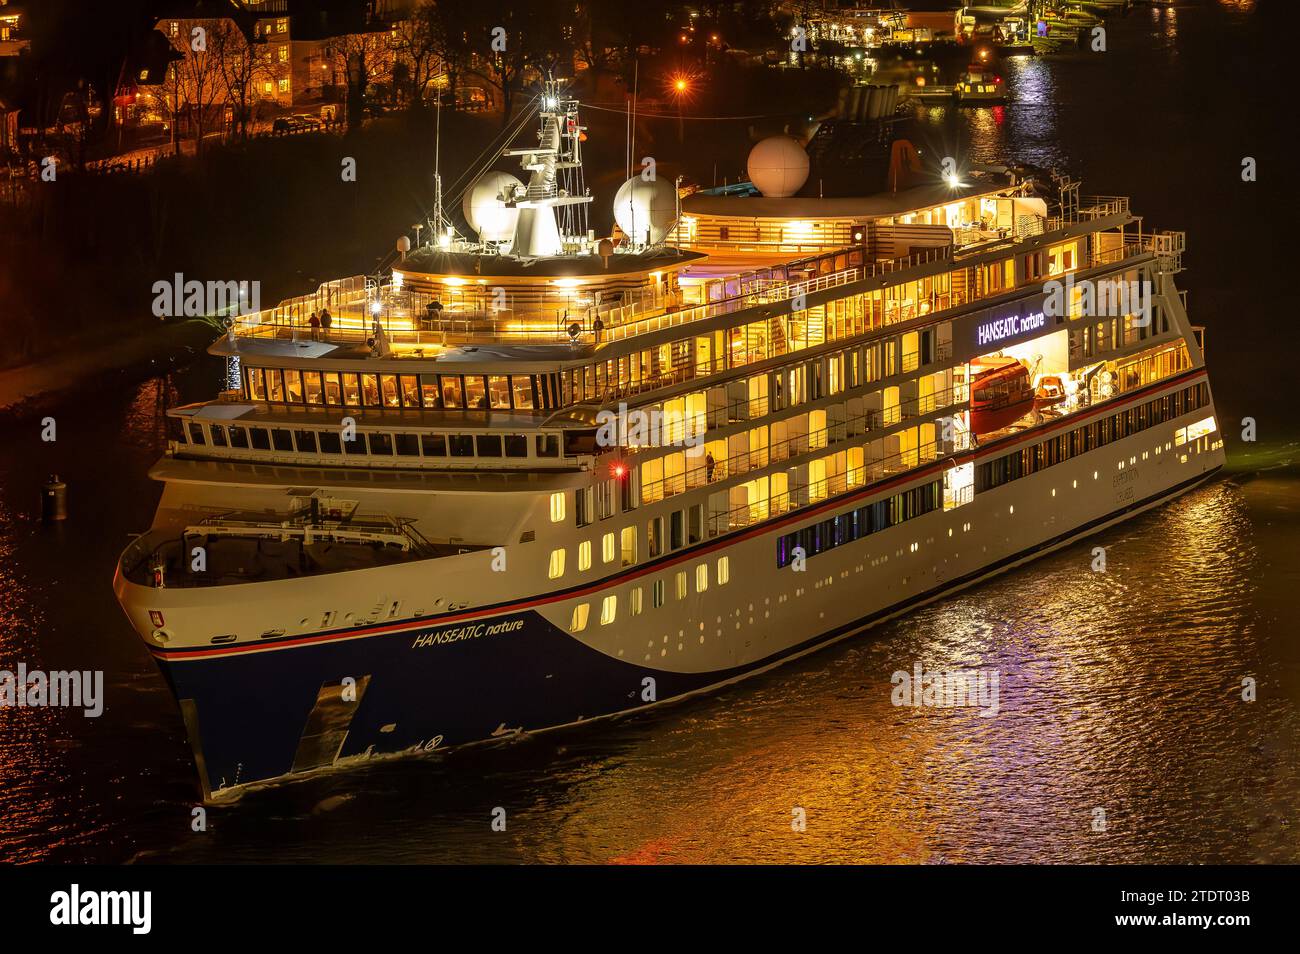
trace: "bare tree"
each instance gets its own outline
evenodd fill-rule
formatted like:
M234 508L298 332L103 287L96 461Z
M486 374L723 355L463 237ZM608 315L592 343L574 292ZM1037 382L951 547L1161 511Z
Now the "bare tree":
M259 55L252 42L232 20L223 20L209 32L208 41L209 50L217 59L220 78L226 101L232 109L235 130L240 139L246 139L252 111L256 82L269 74L265 60Z
M387 48L386 33L352 33L330 39L325 46L325 54L333 60L338 72L344 75L346 86L346 126L349 131L359 128L363 123L372 85L387 81L391 72L392 51Z
M196 154L200 151L211 113L217 104L224 105L225 90L222 83L219 57L212 51L211 38L221 20L180 20L172 44L184 55L169 66L162 88L164 108L173 126L173 143L178 142L177 125L183 118L194 141Z
M413 107L422 102L427 89L441 70L435 19L430 15L434 6L431 0L426 0L406 18L395 23L386 43L394 56L393 72L395 86L400 72L402 81L400 85L409 105Z

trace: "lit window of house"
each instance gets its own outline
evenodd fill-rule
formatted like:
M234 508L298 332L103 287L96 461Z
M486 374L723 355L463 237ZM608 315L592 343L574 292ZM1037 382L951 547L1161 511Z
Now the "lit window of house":
M281 93L287 93L289 90L289 82L288 78L283 78L278 81L278 88Z
M289 58L289 48L287 45L283 45L278 48L278 59L280 63L287 63Z
M283 33L288 31L288 18L281 18L277 20L277 31Z

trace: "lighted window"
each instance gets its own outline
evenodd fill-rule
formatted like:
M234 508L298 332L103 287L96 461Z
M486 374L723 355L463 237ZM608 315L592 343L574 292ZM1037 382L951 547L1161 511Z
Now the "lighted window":
M708 567L707 563L702 563L697 565L695 573L696 579L695 583L696 587L696 591L702 593L708 589Z
M283 78L278 81L278 88L280 93L287 93L289 90L289 81L287 78Z
M615 534L611 532L602 535L602 562L609 563L615 559L616 551Z
M589 604L583 603L574 607L571 622L571 631L575 633L583 631L586 627L589 613Z
M565 494L562 492L552 493L550 500L550 517L552 522L562 522L565 518Z
M654 580L652 591L652 604L653 608L658 608L663 606L665 601L665 585L662 579Z
M688 588L687 571L681 570L675 574L675 592L677 600L682 600L687 596Z
M562 547L552 551L550 555L548 574L549 578L553 580L559 578L564 574L565 564L565 551Z
M1190 425L1186 429L1186 442L1194 441L1216 430L1216 423L1214 417L1209 417Z
M717 582L719 586L724 585L729 582L729 556L723 556L717 560Z
M621 536L622 566L633 566L637 560L637 528L632 525L621 530Z
M605 597L602 602L600 621L601 625L609 625L615 621L617 613L617 595L611 595Z
M592 550L590 541L584 541L578 545L578 570L583 571L587 570L591 567L592 559Z
M634 587L629 594L629 603L631 615L636 616L641 614L643 610L643 589L640 587Z
M289 56L289 50L288 46L281 46L278 50L278 60L282 63L287 63Z

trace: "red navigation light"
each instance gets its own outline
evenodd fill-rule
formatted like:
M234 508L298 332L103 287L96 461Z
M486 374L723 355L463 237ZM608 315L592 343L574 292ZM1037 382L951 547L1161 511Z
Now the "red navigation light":
M625 464L621 463L616 463L611 466L611 474L616 479L621 479L626 476L627 468Z
M995 77L995 81L996 83L1000 83L1002 82L1002 78L1000 77Z

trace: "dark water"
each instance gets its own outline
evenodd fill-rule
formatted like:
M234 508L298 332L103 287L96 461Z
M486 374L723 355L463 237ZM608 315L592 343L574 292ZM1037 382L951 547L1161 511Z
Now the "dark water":
M1003 66L1017 102L997 111L920 113L926 145L987 160L1013 156L1066 168L1085 178L1085 193L1128 194L1151 227L1186 228L1192 316L1207 326L1210 361L1233 474L1154 513L859 638L707 699L625 722L434 760L397 762L249 796L234 807L210 810L207 832L191 832L192 768L172 699L110 593L112 566L129 533L147 526L159 492L144 475L161 450L163 407L211 395L221 370L207 363L136 386L104 390L57 411L58 442L40 443L36 424L0 430L0 667L106 670L106 714L93 721L55 709L0 710L0 859L203 861L594 861L1131 862L1300 861L1300 651L1295 624L1300 599L1300 467L1290 377L1293 320L1279 282L1286 177L1281 146L1293 110L1282 94L1282 35L1292 27L1263 3L1181 4L1173 16L1142 9L1110 25L1106 55L1081 54ZM993 719L969 709L899 709L890 704L890 674L920 661L929 669L968 664L1002 671L1001 712ZM72 519L53 530L35 521L41 478L52 470L70 482ZM1259 158L1260 183L1240 183L1240 159ZM1235 420L1254 416L1261 440L1244 445ZM1091 546L1108 546L1109 573L1090 572ZM491 833L488 816L497 805L508 810L508 831ZM1244 677L1258 680L1258 702L1240 701ZM807 831L791 831L792 809L806 810ZM1105 832L1092 830L1097 808L1105 811Z

